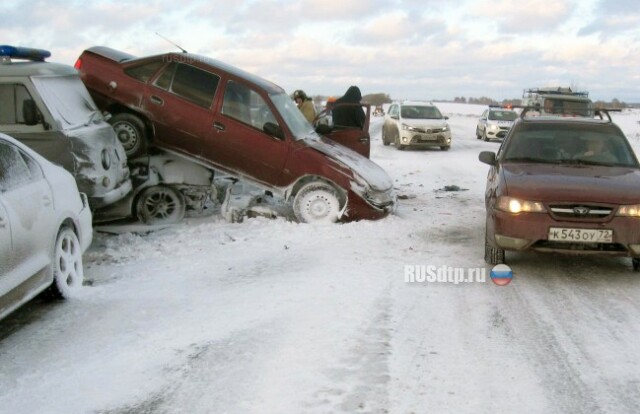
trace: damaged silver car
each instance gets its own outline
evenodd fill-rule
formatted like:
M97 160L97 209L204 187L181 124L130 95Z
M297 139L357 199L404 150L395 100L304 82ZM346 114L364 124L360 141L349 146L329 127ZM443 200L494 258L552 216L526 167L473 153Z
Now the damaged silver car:
M91 208L95 210L118 201L127 195L132 188L125 152L113 129L104 119L73 67L44 61L51 55L45 50L0 45L0 131L12 136L53 162L61 166L73 174L80 191L87 194Z

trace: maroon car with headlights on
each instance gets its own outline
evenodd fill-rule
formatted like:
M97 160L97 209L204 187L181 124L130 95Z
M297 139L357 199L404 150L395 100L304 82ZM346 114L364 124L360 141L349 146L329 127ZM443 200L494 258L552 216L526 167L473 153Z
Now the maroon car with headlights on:
M486 213L485 260L489 264L505 263L505 250L628 256L632 258L634 271L640 267L640 165L624 134L605 111L606 119L551 117L537 117L527 118L525 109L503 142L497 153L486 151L480 153L479 160L490 165L485 195Z
M295 217L302 222L315 222L382 218L391 212L395 203L391 179L383 169L361 154L368 153L368 140L364 142L361 135L345 129L330 129L325 136L318 134L282 88L262 78L214 59L187 53L172 53L140 58L106 47L94 47L84 51L76 62L81 78L100 109L113 115L110 120L130 159L145 153L149 145L187 158L219 172L250 181L290 201Z

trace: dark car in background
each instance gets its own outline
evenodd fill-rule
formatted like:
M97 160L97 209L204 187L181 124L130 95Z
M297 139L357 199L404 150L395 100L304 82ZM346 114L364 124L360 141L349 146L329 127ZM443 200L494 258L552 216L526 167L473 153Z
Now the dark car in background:
M92 96L101 110L110 112L113 116L110 120L131 159L145 153L148 145L187 157L216 171L253 182L291 201L296 218L300 221L307 222L382 218L392 210L395 202L391 180L384 170L364 156L348 148L349 143L339 141L339 129L333 140L318 134L282 88L257 76L217 60L188 53L172 53L140 58L106 47L94 47L84 51L75 65ZM362 143L356 142L352 147L356 148Z
M631 256L634 269L639 269L640 262L640 165L625 135L606 113L607 119L555 117L526 117L526 109L509 132L497 153L486 151L480 153L479 160L489 165L485 197L486 215L485 260L491 264L505 263L505 250L552 252L576 254Z

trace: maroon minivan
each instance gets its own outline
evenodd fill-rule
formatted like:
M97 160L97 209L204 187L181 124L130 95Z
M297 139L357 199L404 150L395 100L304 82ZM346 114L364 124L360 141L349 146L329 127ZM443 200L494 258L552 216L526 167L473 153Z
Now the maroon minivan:
M106 47L94 47L83 51L75 66L99 108L112 114L111 122L130 158L143 154L150 145L188 157L218 171L252 181L291 200L295 217L302 222L372 219L384 217L393 209L395 202L391 179L383 169L358 152L348 148L349 142L340 141L341 137L356 139L352 147L362 146L361 136L350 131L333 130L321 137L303 116L289 96L282 88L257 76L214 59L187 53L172 53L140 58Z

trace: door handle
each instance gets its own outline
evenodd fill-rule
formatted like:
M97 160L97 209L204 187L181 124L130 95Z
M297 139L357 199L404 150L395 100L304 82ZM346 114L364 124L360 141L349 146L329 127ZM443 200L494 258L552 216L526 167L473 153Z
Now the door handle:
M213 125L214 128L220 131L225 131L226 129L225 125L221 123L217 122L214 122Z
M0 216L0 228L5 228L7 223L6 222L3 217Z
M152 95L151 97L150 95L150 101L155 104L159 105L163 105L164 103L164 102L161 98Z
M361 137L359 140L360 142L365 143L369 142L370 139L367 137Z
M50 206L51 204L51 199L48 195L44 195L42 198L43 205L46 206Z

